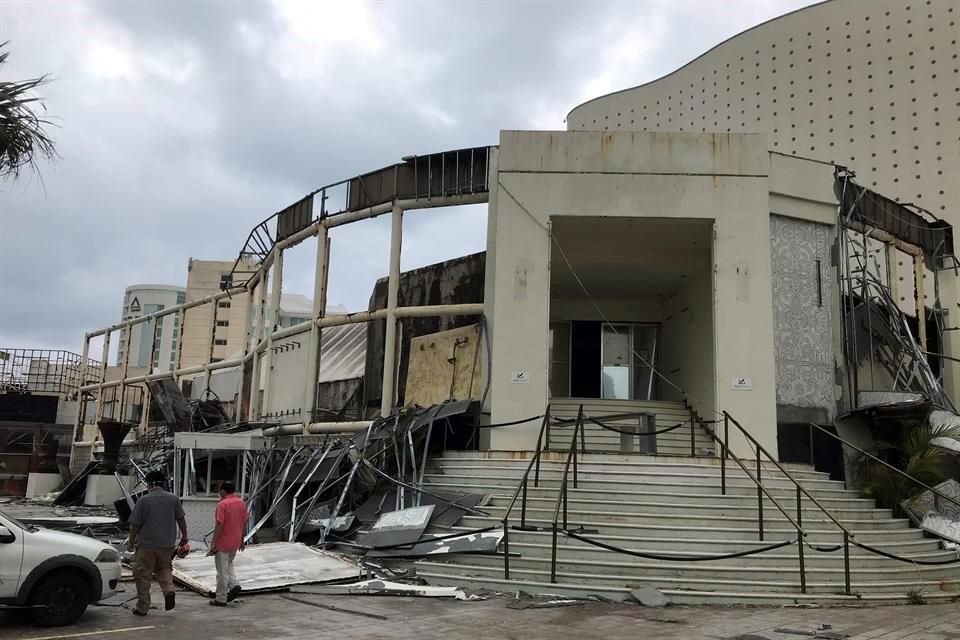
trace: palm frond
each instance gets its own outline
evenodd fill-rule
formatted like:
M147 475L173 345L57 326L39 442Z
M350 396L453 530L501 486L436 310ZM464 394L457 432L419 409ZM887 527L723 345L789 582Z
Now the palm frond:
M42 101L34 92L49 81L49 77L45 75L38 78L15 81L0 81L0 178L17 177L24 167L32 167L36 170L38 158L52 159L56 157L55 144L45 130L53 123L37 114L45 111ZM4 42L0 44L0 68L7 60L10 53L2 50L8 43Z

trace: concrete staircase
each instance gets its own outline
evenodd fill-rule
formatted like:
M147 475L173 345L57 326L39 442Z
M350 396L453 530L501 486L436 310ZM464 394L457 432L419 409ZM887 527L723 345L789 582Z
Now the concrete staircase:
M638 434L632 438L606 429L588 421L584 423L586 446L587 450L593 452L628 453L644 453L660 455L713 455L716 450L716 446L710 435L699 425L690 426L691 410L681 402L655 401L607 400L566 398L553 398L550 404L551 415L554 420L576 420L579 407L583 406L584 414L620 431L636 430ZM552 427L548 448L557 451L568 451L573 430L572 426L564 428ZM651 437L640 436L641 424L645 424L657 431L680 425L677 429ZM627 414L647 414L650 418L642 423L639 417L623 418L610 418L606 417ZM655 440L655 448L651 448L650 440Z
M691 604L757 604L883 602L907 602L915 592L930 600L960 598L960 565L922 566L896 561L850 546L851 595L844 595L844 552L822 553L804 547L807 594L801 594L797 544L738 559L685 562L643 559L610 551L559 535L557 583L550 584L552 519L566 453L547 451L542 455L540 487L528 487L527 525L542 528L536 531L510 530L511 581L504 580L503 555L451 555L417 562L417 573L433 584L462 585L500 590L573 595L593 594L623 600L636 585L649 584L665 592L673 602ZM727 495L721 495L719 459L581 453L579 487L569 489L568 528L584 527L589 538L629 550L687 557L741 552L796 538L796 531L769 500L764 497L764 542L758 541L757 486L731 461L727 466ZM790 473L864 543L887 552L917 560L943 560L957 557L904 521L807 466L785 465ZM529 462L530 452L450 452L434 462L425 482L439 490L482 492L490 494L489 517L467 516L452 531L464 531L498 524ZM813 545L840 545L843 535L809 499L802 498L803 525ZM764 464L763 483L793 517L797 509L794 484L769 464ZM511 514L511 525L520 524L520 501Z

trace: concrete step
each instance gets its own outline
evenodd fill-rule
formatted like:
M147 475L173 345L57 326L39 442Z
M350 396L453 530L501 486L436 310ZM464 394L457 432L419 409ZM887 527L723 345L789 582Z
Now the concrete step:
M694 564L677 560L655 560L614 553L608 550L565 537L558 539L558 556L567 559L599 562L637 563L648 565L670 564L683 568L692 569L701 564L714 565L732 565L747 568L760 567L765 568L799 570L798 549L795 545L751 555L749 559L708 561ZM510 531L510 543L511 563L514 558L539 559L550 559L552 552L552 546L549 541L534 543L517 541L514 536L515 530ZM850 562L852 568L900 569L907 565L901 562L851 547ZM698 544L694 550L678 545L671 551L656 550L628 543L620 547L631 551L664 555L679 558L718 555L717 552ZM830 553L820 553L804 547L804 565L809 568L819 568L842 569L842 551ZM912 560L932 561L952 560L957 557L954 553L933 546L930 551L908 553ZM502 565L503 554L496 556ZM459 560L468 556L450 556Z
M800 585L800 571L797 563L780 567L743 565L742 560L675 563L632 560L628 556L619 555L599 560L574 558L558 553L557 572L567 574L588 574L608 576L613 583L620 582L625 586L636 582L684 579L701 581L726 582L741 580L746 583L756 583L761 589L773 584L785 586L791 589ZM851 564L851 586L882 582L917 581L939 581L949 583L960 581L960 566L918 567L898 562L898 566ZM424 565L431 570L442 570L436 565L444 565L452 574L458 566L482 567L488 575L503 575L504 559L502 555L475 555L451 556L448 561L438 559L425 561ZM829 585L832 590L844 585L844 571L842 566L828 567L817 565L805 565L806 585ZM550 555L540 557L514 556L511 547L510 573L521 570L549 573L551 565ZM816 556L811 551L806 556Z
M910 601L905 592L895 592L851 595L821 594L780 593L770 592L763 593L732 590L701 591L690 589L669 589L662 591L673 603L679 605L754 605L783 606L792 605L855 606L867 604L904 604ZM549 582L518 578L507 581L499 577L473 576L469 577L433 572L424 567L418 574L432 584L450 586L466 587L512 593L520 589L533 593L578 597L600 596L613 600L627 600L630 589L604 586L584 586L578 583L560 582L553 584ZM940 591L938 583L922 586L920 590L929 602L953 602L957 597L957 593L952 591Z
M704 504L672 504L642 500L613 502L577 499L572 492L568 498L568 508L597 512L616 512L622 514L655 514L659 516L694 517L710 518L719 517L752 518L756 519L757 507L756 499L745 499L740 503L732 503L726 499ZM834 508L829 511L841 521L847 520L892 519L891 509L860 508ZM534 497L528 493L527 504L529 508L553 509L557 497ZM802 505L802 516L805 522L823 517L823 512L808 501ZM492 494L488 502L488 506L506 508L510 503L513 496L504 494ZM765 518L769 506L770 517L782 517L779 511L768 501L765 505ZM515 505L511 517L515 517L521 507L521 497ZM795 516L795 502L784 507L792 507L789 511L791 518Z
M668 514L653 512L619 511L605 511L571 507L568 503L568 519L575 522L596 523L601 527L613 523L640 523L652 525L678 525L703 528L728 527L756 528L759 519L756 510L739 516ZM897 530L909 528L910 523L907 519L879 518L854 519L837 517L849 530ZM819 529L836 528L834 524L821 512L814 513L808 512L803 519L803 527ZM525 517L532 521L552 521L554 505L538 507L528 504ZM789 522L778 510L763 513L765 525L786 528ZM503 504L489 504L482 508L498 519L502 519L506 512L508 501ZM511 522L518 523L520 519L520 506L511 513Z
M567 529L576 529L581 527L597 531L584 534L592 538L599 536L618 536L630 539L647 538L669 538L683 543L692 539L703 539L758 540L758 527L714 526L706 528L676 523L660 525L632 522L621 522L601 523L578 520L568 514ZM922 533L919 529L901 528L897 529L869 529L851 530L855 537L866 544L898 542L922 539ZM818 528L804 527L811 543L825 545L842 543L842 532L833 525L829 527ZM767 543L795 539L796 529L783 522L764 523L764 539ZM472 530L496 525L500 522L498 518L466 515L457 524ZM527 518L527 525L544 529L552 528L552 512L550 518L539 519Z
M628 590L646 583L668 593L690 590L719 593L755 593L761 598L772 593L788 594L795 597L800 593L799 581L781 580L754 581L672 577L628 576L611 576L581 571L557 571L557 583L575 585L589 593L601 593L599 589ZM955 598L960 592L953 583L945 590L942 580L905 579L901 580L860 580L851 584L851 592L866 596L894 597L906 600L906 593L912 590L925 590L950 593ZM504 584L502 568L494 569L476 565L452 565L436 562L418 562L418 574L433 583L467 580L475 584L480 582ZM524 582L545 585L546 593L557 593L550 588L550 570L515 569L511 568L511 584L515 590ZM843 579L838 582L807 582L808 596L843 596Z
M665 464L670 466L687 465L698 467L716 467L719 471L720 459L716 457L688 457L681 459L672 458L665 460L655 455L635 454L588 454L581 455L580 460L585 464L624 465L645 467L649 465ZM528 462L533 455L534 451L445 451L441 457L433 459L436 463L450 460L493 461ZM818 474L811 465L799 463L780 463L780 465L792 473L797 472L808 472ZM542 456L542 462L558 462L563 463L566 459L566 453L544 452ZM776 468L768 461L762 460L764 470ZM756 465L754 460L744 459L744 463L751 469ZM728 460L730 467L737 467L735 462Z
M786 536L781 534L776 537L766 536L764 541L757 540L756 531L752 538L729 538L719 531L715 537L680 539L676 537L654 535L640 536L616 535L602 532L586 534L590 539L623 549L636 549L645 551L664 552L674 555L685 553L701 556L752 551L783 540L794 540L796 536ZM869 542L870 546L899 556L908 557L919 554L941 553L940 544L936 539L919 536L902 539L882 537ZM517 544L552 545L553 532L548 528L532 531L521 531L510 527L510 548ZM593 549L600 549L561 534L557 538L558 544L576 547L588 546ZM819 554L823 557L832 557L839 563L843 564L843 551L839 550L832 553ZM456 526L450 532L462 531L467 532L471 528ZM851 546L850 553L868 553ZM838 538L834 544L840 544L843 540ZM616 554L609 550L610 555Z
M688 493L681 490L648 492L627 490L583 489L568 489L568 499L595 502L618 503L622 502L672 505L681 508L690 505L710 506L735 505L757 507L756 487L751 491L728 491L728 495L720 495L718 487L715 492ZM454 491L481 492L503 495L505 489L517 489L491 484L466 484L449 480L434 480L425 484L434 489L442 491ZM840 497L817 497L817 501L827 509L862 508L872 508L875 504L872 500L856 497L854 492L849 492ZM558 489L528 487L528 499L542 499L555 501ZM795 492L785 492L778 490L770 491L785 509L795 509ZM763 500L765 509L777 509L765 494ZM807 508L815 508L812 502L804 495L801 504Z
M578 476L576 488L572 475L568 480L568 491L575 489L584 491L593 490L615 491L622 493L641 493L649 495L659 492L677 492L720 495L720 481L685 479L678 477L664 476L660 478L645 476L641 479L591 478L589 473L582 477ZM428 473L423 477L426 483L437 485L452 482L459 484L486 487L501 487L517 489L520 477L506 477L494 475L469 475L453 473ZM846 490L840 483L825 483L815 481L803 487L816 498L837 498L858 496L857 492ZM763 478L764 487L778 499L782 496L795 499L796 489L794 484L788 480L772 479L768 482ZM752 480L732 478L727 481L726 490L729 495L757 495L757 486ZM545 491L554 490L560 485L561 474L541 474L540 487L528 486L528 491Z
M577 483L584 481L603 481L620 484L631 483L642 487L649 483L655 484L672 483L693 483L720 488L721 474L719 470L683 471L667 468L651 470L643 469L606 469L593 466L583 466L577 463ZM494 477L511 480L514 487L522 479L527 470L524 466L512 465L460 463L456 464L435 465L430 476L440 475L454 477ZM534 468L527 477L532 481L538 479L540 483L555 486L563 476L564 464L541 465L538 474ZM801 486L809 490L820 488L830 490L844 490L844 483L831 480L827 477L804 477L796 479ZM794 481L780 474L772 475L761 472L761 481L765 487L795 488ZM743 470L738 468L735 472L728 468L727 480L729 485L748 486L757 486ZM573 479L572 462L567 472L571 483Z

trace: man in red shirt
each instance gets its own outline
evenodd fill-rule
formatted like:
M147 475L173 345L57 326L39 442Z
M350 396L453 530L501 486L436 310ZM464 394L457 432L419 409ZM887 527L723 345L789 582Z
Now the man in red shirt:
M216 522L210 553L214 554L217 573L217 586L216 597L209 602L214 606L226 606L238 596L241 590L234 569L233 563L237 552L245 549L244 538L248 516L248 510L243 500L235 494L235 484L228 481L221 485L219 493L221 499L216 508L215 518Z

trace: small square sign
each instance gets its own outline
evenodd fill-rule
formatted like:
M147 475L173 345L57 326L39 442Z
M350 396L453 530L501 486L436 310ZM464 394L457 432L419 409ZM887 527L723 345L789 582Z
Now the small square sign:
M734 377L732 380L732 390L752 390L753 386L751 377Z
M511 374L511 383L516 384L526 384L530 382L529 373L525 370L521 370L519 371L513 371Z

